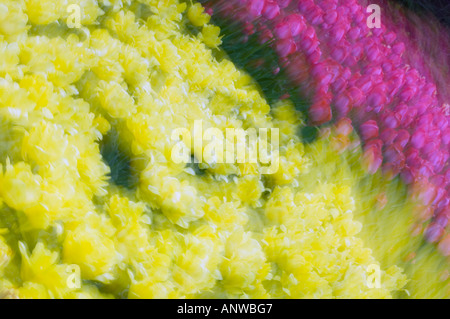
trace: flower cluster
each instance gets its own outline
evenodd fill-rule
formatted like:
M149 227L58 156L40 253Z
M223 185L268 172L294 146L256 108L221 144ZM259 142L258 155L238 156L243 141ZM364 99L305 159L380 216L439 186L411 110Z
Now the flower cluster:
M397 10L391 12L387 3L382 2L381 28L369 28L366 21L370 14L365 11L370 3L364 0L339 1L335 0L248 0L244 1L211 1L210 5L215 17L238 20L247 35L258 33L261 43L270 43L278 54L280 66L285 69L291 82L312 101L308 110L311 123L320 125L335 119L348 119L354 125L362 139L365 151L364 160L370 173L377 171L381 166L390 178L400 174L405 182L413 185L411 189L423 210L428 210L432 214L424 214L424 233L429 242L440 242L439 248L446 257L450 254L450 235L446 229L450 218L450 176L449 159L450 134L446 72L448 62L446 57L448 37L434 35L432 26L416 20L410 21ZM436 52L434 64L430 64L431 56L422 50L438 51L442 48L443 52ZM425 37L432 38L437 49L431 49L430 41L424 41ZM415 26L417 22L423 30Z
M171 0L124 1L120 0L76 1L82 9L81 29L70 29L65 26L65 1L1 0L0 5L0 44L2 60L0 70L0 296L26 298L104 298L119 297L142 298L221 297L282 298L315 297L390 297L405 285L406 277L398 266L382 264L380 288L369 288L366 281L367 266L379 264L358 234L362 225L354 219L355 204L348 181L330 181L304 177L312 173L313 161L305 155L304 146L295 133L303 122L289 101L281 102L272 112L250 77L235 67L217 47L221 41L217 27L209 24L209 18L199 5ZM198 118L206 125L220 128L275 127L280 129L280 171L263 177L259 164L239 163L196 167L171 162L172 130L179 127L191 128ZM136 185L121 186L109 178L113 166L101 147L113 132L117 137L117 145L137 179ZM340 166L339 158L332 158L333 165ZM73 270L80 269L78 281Z

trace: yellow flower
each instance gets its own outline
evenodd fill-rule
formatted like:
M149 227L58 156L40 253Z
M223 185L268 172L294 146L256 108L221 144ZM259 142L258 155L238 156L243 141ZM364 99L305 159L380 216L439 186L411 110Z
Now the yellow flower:
M204 9L202 5L198 3L194 3L193 5L189 7L187 15L189 19L192 24L198 27L200 27L208 23L210 19L210 16L206 13L204 13Z
M128 297L131 299L166 299L171 297L176 299L177 295L174 292L174 285L170 282L159 282L155 283L150 280L144 280L134 283L132 283L129 290Z
M133 99L119 83L115 82L111 82L99 81L99 99L102 106L109 114L112 118L124 118L130 116L134 111L135 107Z
M25 0L26 8L26 12L31 23L39 25L40 24L48 24L56 21L61 17L63 12L68 4L66 0L56 2L49 0L39 1L41 0Z
M204 25L202 29L201 34L201 38L207 46L211 47L212 48L216 48L220 45L222 44L221 38L220 35L220 28L216 26L210 25Z
M41 195L40 186L42 180L40 176L33 174L29 165L23 162L20 162L14 165L6 164L6 172L1 176L0 193L6 204L15 209L24 210L38 204Z
M12 255L13 254L11 249L7 244L2 236L0 236L0 276L3 276L3 271L10 261L11 261Z
M108 282L114 278L114 267L120 260L120 256L116 251L113 241L99 231L88 226L79 226L74 230L69 232L66 237L63 244L63 259L66 264L77 264L80 266L83 278L104 282Z
M5 35L13 39L20 34L26 31L28 28L27 24L28 16L24 13L25 9L22 1L7 0L0 3L0 33Z
M234 232L227 240L224 257L225 258L220 267L223 278L223 286L231 293L236 293L242 290L250 290L252 285L256 284L258 280L264 279L264 276L267 269L266 258L259 242L252 238L251 234L247 232Z

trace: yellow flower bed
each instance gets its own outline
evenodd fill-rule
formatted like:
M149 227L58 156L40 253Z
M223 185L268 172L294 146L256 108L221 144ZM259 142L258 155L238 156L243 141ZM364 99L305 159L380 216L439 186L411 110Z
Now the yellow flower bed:
M84 0L70 1L81 7L81 28L67 28L69 1L29 0L0 0L0 233L0 296L26 298L192 298L196 297L295 298L388 298L406 284L406 277L396 265L381 271L380 288L369 288L367 267L379 264L358 234L362 226L352 215L356 207L348 180L312 181L311 174L320 170L305 150L296 132L301 124L301 117L288 101L280 102L272 111L249 75L235 68L220 49L219 29L212 25L200 5L175 0L157 1ZM232 128L280 128L280 168L274 175L262 175L260 164L234 164L200 165L202 175L189 166L171 162L172 130L182 127L192 129L195 120L203 120L203 127ZM99 145L110 132L117 132L119 144L128 158L139 182L131 188L118 186L109 181L110 168L102 158ZM81 287L70 286L72 273L67 270L78 265L81 275ZM329 160L339 163L338 157Z

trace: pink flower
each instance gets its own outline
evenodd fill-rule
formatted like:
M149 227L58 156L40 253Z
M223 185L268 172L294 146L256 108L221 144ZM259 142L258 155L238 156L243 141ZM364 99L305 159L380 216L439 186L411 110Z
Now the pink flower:
M291 14L284 18L285 23L289 26L291 34L292 37L299 35L304 29L306 27L303 16L302 16L298 14Z
M336 123L335 130L338 135L347 136L353 131L353 129L351 121L349 118L342 118Z
M280 22L275 26L274 31L275 36L280 39L286 39L291 37L291 32L289 24L283 21L284 22Z
M272 0L268 0L263 10L263 16L266 18L270 20L275 18L276 17L280 14L280 8L278 4L274 1Z
M425 232L425 236L429 242L436 242L440 239L444 232L444 228L438 224L436 223L431 223L427 228Z
M362 137L364 140L368 140L372 138L378 137L379 130L376 121L372 120L368 120L370 121L367 121L360 126L360 133Z
M255 17L259 17L261 14L264 8L265 4L265 0L248 0L248 9L251 15L252 15Z
M438 246L438 248L443 255L446 256L450 256L450 234L447 234L440 242Z
M423 147L425 143L426 139L426 135L424 130L421 129L413 133L411 140L411 145L417 149L419 149Z
M362 159L363 163L367 170L370 174L374 174L379 168L381 166L382 162L381 148L378 143L373 143L369 145L369 142L365 147L364 154ZM376 140L380 142L382 141Z
M284 8L288 7L291 1L292 0L277 0L278 4L279 4L280 8Z
M284 39L278 40L276 44L276 48L278 53L281 57L285 57L293 53L296 49L296 45L294 41L292 39L288 38L289 39Z
M311 106L309 112L310 119L313 124L315 124L327 122L331 120L332 116L330 105L327 99L323 98L321 99L320 99Z

